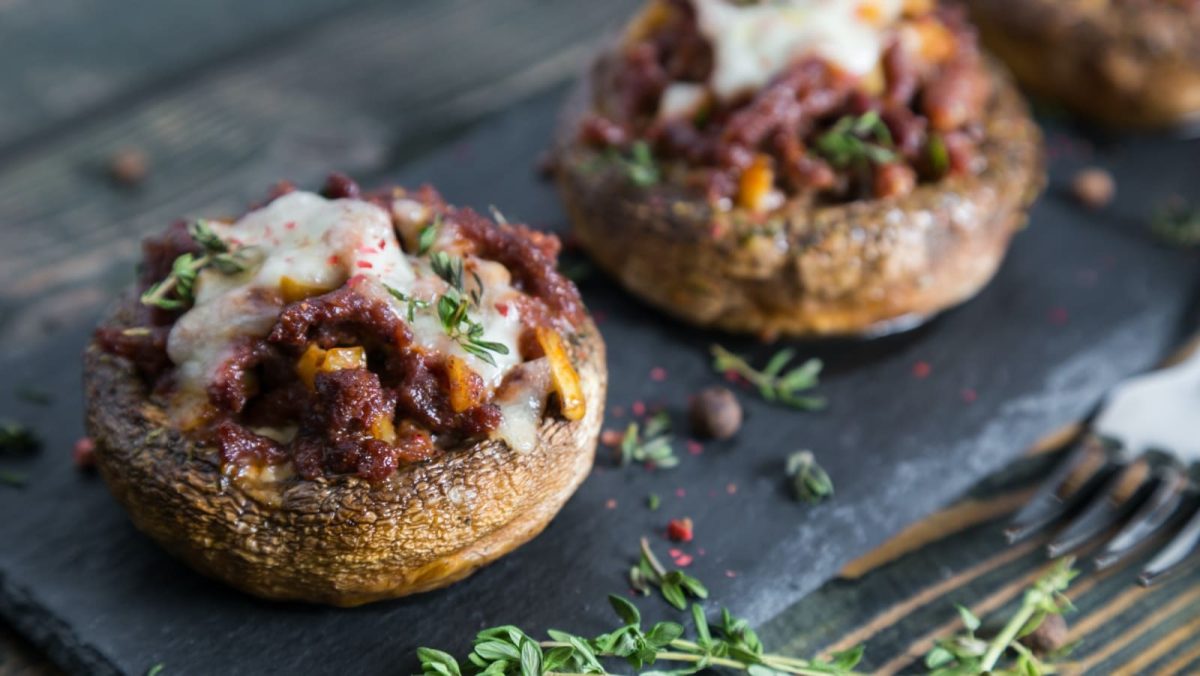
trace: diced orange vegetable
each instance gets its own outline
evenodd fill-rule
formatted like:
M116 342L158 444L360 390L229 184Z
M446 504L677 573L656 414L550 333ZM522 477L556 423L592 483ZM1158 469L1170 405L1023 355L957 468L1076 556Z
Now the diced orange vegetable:
M397 438L397 436L392 419L386 415L380 415L373 423L371 427L371 433L374 438L389 444L394 444Z
M885 89L886 80L881 61L869 72L862 78L862 88L864 92L870 95L875 96L882 95Z
M367 367L367 360L364 348L355 345L355 347L333 348L327 350L324 359L320 365L320 370L326 372Z
M311 344L306 350L297 362L296 367L297 373L300 378L311 391L315 386L315 376L325 357L325 350L319 347L315 344Z
M289 276L283 276L280 280L280 290L285 302L291 303L328 292L333 289L326 288L295 279Z
M935 0L903 0L902 10L903 16L910 17L920 16L927 14L934 9Z
M556 394L558 395L563 416L569 420L576 421L582 419L586 411L586 405L579 376L572 364L561 337L555 330L539 326L536 330L536 337L538 342L549 361L551 372L551 378Z
M859 19L864 22L869 24L876 25L882 23L883 17L882 9L877 0L868 0L859 4L856 12Z
M347 369L366 368L367 362L365 350L361 347L333 348L325 350L312 343L306 350L297 362L296 367L297 373L300 378L311 391L315 386L315 377L318 372L327 372Z
M752 211L759 211L765 207L766 199L774 184L774 172L771 166L771 160L767 155L758 154L750 167L743 172L740 178L738 200L739 205Z
M926 17L915 22L914 26L919 39L921 57L929 63L940 63L953 55L957 47L957 41L953 33L943 24L934 17Z
M479 388L473 386L474 373L464 359L452 355L447 358L447 369L449 381L449 401L454 412L463 412L477 405L480 392Z

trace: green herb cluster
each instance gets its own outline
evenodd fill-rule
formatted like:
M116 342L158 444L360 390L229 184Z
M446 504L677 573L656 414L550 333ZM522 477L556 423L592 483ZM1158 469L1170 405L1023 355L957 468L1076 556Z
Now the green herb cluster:
M816 151L836 167L841 168L853 165L870 163L879 164L889 163L896 159L891 134L877 111L868 111L859 116L849 115L841 117L828 131L817 138Z
M818 359L809 359L799 366L784 373L784 369L796 354L789 349L781 350L770 359L765 368L760 371L752 367L747 361L719 345L713 345L710 350L713 357L713 368L720 373L732 372L743 378L756 388L764 399L804 410L820 410L826 406L825 397L799 394L817 386L823 363Z
M982 622L968 609L962 606L957 607L965 629L964 633L937 641L934 648L925 656L925 665L935 676L963 676L981 674L1031 676L1053 673L1053 669L1018 641L1036 630L1049 615L1058 615L1073 608L1070 602L1063 593L1078 573L1073 567L1074 558L1066 557L1058 561L1025 592L1019 607L996 636L989 641L975 635ZM1008 652L1015 655L1010 666L1000 668L999 663Z
M141 296L142 303L168 310L180 310L194 303L194 286L200 272L210 267L228 275L244 272L254 264L254 250L249 248L232 249L213 231L206 220L196 220L188 226L189 235L203 250L202 254L185 253L176 258L172 265L172 270L165 279L151 286Z
M641 538L641 555L638 565L631 568L629 572L629 581L632 588L645 596L650 595L652 587L657 587L666 601L680 610L687 608L687 598L707 599L709 591L699 580L678 570L667 571L653 553L646 538Z
M831 479L822 467L816 462L815 457L811 451L803 450L792 454L788 457L786 465L786 474L790 478L794 496L799 500L811 503L818 503L833 495L834 487Z
M391 295L406 304L408 321L413 322L417 311L433 307L445 333L468 353L491 365L496 366L494 354L508 355L509 349L502 343L484 340L484 326L470 317L469 310L480 305L482 298L482 282L477 274L472 273L474 283L470 290L466 289L465 267L462 258L443 251L430 252L442 222L439 215L432 223L421 230L418 236L418 255L430 254L430 267L436 275L451 287L433 303L412 297L395 288L385 285Z
M633 462L644 463L653 463L656 468L669 469L678 466L679 460L672 447L669 433L670 419L666 412L659 412L647 421L643 430L637 422L631 422L626 429L619 446L621 466L627 466Z
M622 167L629 178L636 186L647 187L657 184L661 179L661 172L654 158L649 144L640 140L632 143L627 156L614 150L610 150L610 157Z
M509 625L484 630L477 635L465 665L446 652L422 647L417 652L425 676L460 676L467 674L539 676L561 676L585 674L610 674L601 660L620 659L645 676L658 676L692 674L707 669L735 670L762 676L777 674L795 674L803 676L850 674L862 655L861 647L836 655L830 661L806 660L765 653L762 643L745 620L733 617L727 609L722 611L720 624L711 626L700 605L691 606L696 635L693 640L684 638L684 626L674 622L658 622L645 631L638 607L620 596L610 595L609 600L622 625L592 639L556 630L547 631L551 640L537 641L517 627ZM673 662L687 665L677 670L642 670L659 662Z
M11 422L0 423L0 455L22 455L36 452L41 448L42 442L30 428L22 424Z
M1174 201L1160 207L1155 213L1151 222L1151 229L1155 236L1167 244L1178 247L1191 247L1200 246L1200 209L1183 201Z

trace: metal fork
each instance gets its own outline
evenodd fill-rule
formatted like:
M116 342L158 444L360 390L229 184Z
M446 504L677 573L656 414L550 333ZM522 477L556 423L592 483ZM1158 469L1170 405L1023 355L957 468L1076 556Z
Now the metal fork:
M1012 544L1063 520L1070 519L1046 549L1052 558L1090 543L1101 542L1104 546L1093 560L1098 570L1111 567L1151 542L1170 537L1139 574L1139 582L1147 587L1190 564L1200 562L1200 492L1197 487L1197 473L1200 468L1200 349L1193 349L1186 357L1171 366L1126 380L1111 392L1075 448L1038 489L1032 501L1019 511L1005 531ZM1116 530L1106 541L1101 538Z

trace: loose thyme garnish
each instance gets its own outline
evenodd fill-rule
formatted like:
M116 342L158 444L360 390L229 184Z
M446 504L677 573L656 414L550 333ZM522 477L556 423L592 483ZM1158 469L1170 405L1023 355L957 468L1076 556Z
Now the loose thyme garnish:
M419 647L417 654L425 676L461 676L464 672L494 676L517 674L524 676L560 676L586 674L609 674L601 660L620 658L636 671L660 661L688 664L681 671L644 673L690 674L708 669L747 672L760 675L791 674L806 676L850 675L864 653L859 647L834 655L831 661L807 660L765 653L763 645L746 620L734 617L726 608L722 610L720 624L710 625L702 608L696 604L691 607L695 628L695 639L684 638L685 630L679 623L664 621L643 630L640 612L634 604L619 596L609 595L609 602L621 623L618 628L591 639L557 630L547 630L550 640L538 641L516 626L509 625L490 628L478 633L466 664L461 664L447 652Z
M1054 566L1025 592L1020 607L990 642L976 637L975 632L982 623L968 608L957 606L966 632L949 638L939 639L934 647L925 657L925 666L938 676L956 676L960 674L1018 674L1030 676L1053 673L1053 669L1017 640L1036 630L1048 616L1061 614L1074 607L1063 593L1078 573L1073 567L1074 557L1067 557L1057 561ZM1009 669L996 670L1000 661L1008 651L1015 653L1015 662Z
M1189 247L1200 246L1200 209L1182 200L1172 200L1158 208L1153 215L1151 222L1151 229L1154 235L1167 244L1178 247Z
M793 492L796 499L811 503L817 503L833 495L834 489L832 481L826 472L816 461L812 451L803 450L792 454L788 457L786 465L786 474L791 480Z
M41 441L31 429L19 423L7 422L0 424L0 455L23 455L37 452L41 447Z
M196 220L188 226L189 235L204 251L200 256L188 252L176 258L172 265L172 270L164 280L153 285L142 294L141 303L169 310L183 309L194 301L194 286L200 272L210 266L227 275L241 273L248 269L252 262L249 248L232 249L214 233L206 220Z
M762 371L753 368L747 361L718 345L713 345L710 350L714 358L713 368L720 373L733 373L743 378L758 389L761 396L768 401L782 403L795 408L806 410L820 410L826 406L825 397L815 396L802 396L798 393L816 387L823 364L819 359L810 359L786 373L781 372L794 356L794 352L789 349L781 350L773 356Z
M428 308L431 306L430 302L410 296L395 288L390 285L384 284L387 291L396 299L406 304L407 308L406 316L409 323L415 322L415 311Z
M632 588L645 596L650 594L651 587L658 587L665 600L680 610L686 609L688 596L702 600L708 597L707 588L697 579L679 570L667 571L651 550L648 540L644 537L640 540L640 559L638 565L631 568L629 572L629 581Z
M495 367L496 363L493 353L504 355L509 353L508 347L502 343L483 340L484 328L482 324L471 319L468 313L472 306L478 307L482 300L482 281L476 272L471 272L475 284L469 292L464 289L464 264L461 258L441 251L431 253L430 261L433 272L449 285L450 289L436 301L436 312L446 334L470 354ZM410 319L413 312L413 305L409 304ZM408 302L402 293L398 298ZM399 292L389 289L394 296Z
M650 147L646 142L638 140L631 145L628 156L622 154L614 150L610 150L610 157L620 164L629 178L636 185L643 187L651 186L659 182L661 178L661 172L657 165Z
M635 422L631 422L627 428L619 445L621 466L627 466L632 462L653 463L657 468L668 469L678 466L679 460L672 448L669 435L670 419L666 412L659 412L646 422L644 430Z
M896 153L892 150L893 142L890 132L877 111L868 111L859 116L848 115L841 118L826 132L817 138L816 150L836 167L843 168L852 164L867 163L883 164L896 160Z
M14 488L24 488L28 483L28 478L24 475L5 470L0 470L0 485L8 486Z

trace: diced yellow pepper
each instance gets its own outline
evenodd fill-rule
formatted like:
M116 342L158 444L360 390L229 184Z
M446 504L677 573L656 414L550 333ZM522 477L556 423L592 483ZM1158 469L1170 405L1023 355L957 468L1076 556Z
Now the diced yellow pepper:
M301 356L296 365L297 374L310 390L315 388L315 377L318 372L328 372L347 369L367 368L367 358L364 348L358 346L325 350L312 343Z
M456 356L451 355L447 359L447 371L449 383L449 399L453 412L460 413L467 410L478 404L476 393L471 386L471 377L473 373L466 361Z
M392 419L386 415L380 415L373 423L371 427L371 434L375 439L390 444L394 444L397 437Z
M325 350L314 344L310 344L306 350L297 362L296 367L297 373L302 382L311 390L315 388L315 376L325 357Z
M367 365L367 358L364 348L357 346L353 347L335 348L328 349L320 366L320 371L327 372L349 369L365 369Z
M580 378L572 364L561 337L556 331L545 327L537 327L536 338L550 364L552 384L559 399L563 416L569 420L576 421L582 419L586 411L586 404L582 390Z
M661 0L652 0L630 23L625 32L625 38L626 44L633 44L649 36L656 30L667 24L672 16L673 9L668 3Z
M285 302L291 303L328 292L333 289L326 288L293 278L289 276L284 276L280 278L280 292Z
M957 40L954 34L943 24L932 16L923 18L915 22L915 29L919 38L921 58L930 63L940 63L953 56L957 48Z
M771 167L771 160L767 155L759 154L755 158L751 166L742 173L739 183L738 203L741 207L754 211L760 211L765 206L766 198L774 184L774 172Z

